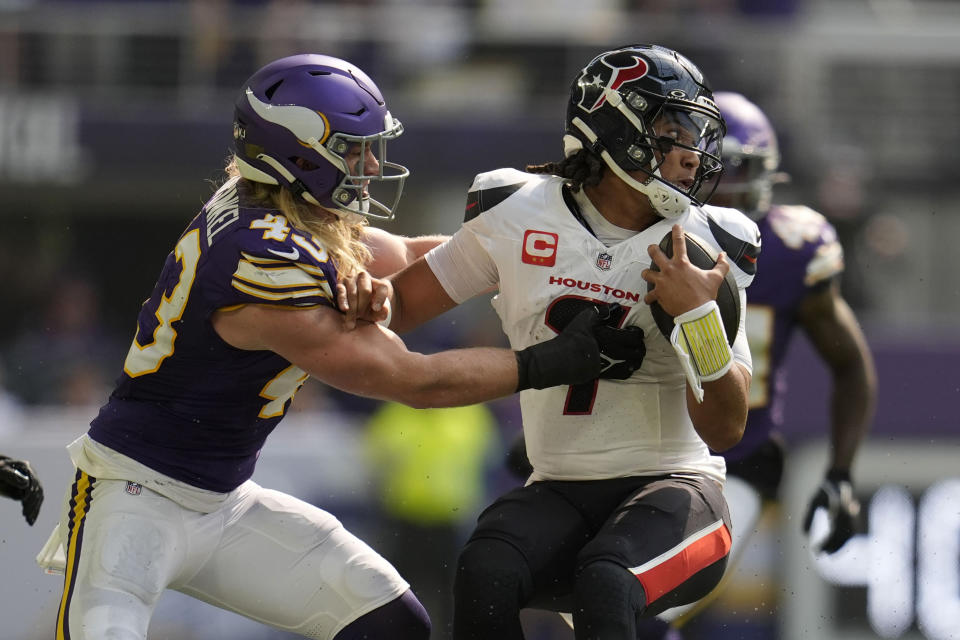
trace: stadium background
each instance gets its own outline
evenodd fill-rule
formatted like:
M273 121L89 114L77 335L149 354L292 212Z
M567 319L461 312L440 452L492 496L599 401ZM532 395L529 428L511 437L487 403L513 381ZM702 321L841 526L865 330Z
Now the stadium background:
M741 91L763 107L778 128L789 184L777 188L777 201L807 203L828 216L839 232L848 256L843 291L861 319L877 361L880 391L870 447L858 462L866 502L884 482L904 486L915 501L940 479L956 476L960 394L960 287L955 243L960 234L960 4L951 0L478 0L307 2L294 0L84 1L0 0L0 272L5 277L0 318L0 453L34 459L49 496L36 528L26 528L14 503L0 502L0 640L49 638L59 579L41 575L31 562L54 522L69 470L63 446L79 433L104 397L129 341L135 315L175 238L209 194L229 151L233 100L244 78L268 59L299 52L321 52L352 60L375 79L407 131L391 148L391 157L413 170L396 221L382 226L397 233L453 232L459 225L466 187L479 170L558 159L568 83L593 54L620 44L652 41L680 50L700 65L716 89ZM821 638L956 638L960 624L960 588L945 590L954 631L939 631L919 613L899 626L877 626L869 589L831 587L790 572L813 574L796 533L803 501L819 479L826 422L826 371L802 339L793 346L787 436L795 448L783 507L771 514L722 600L689 631L692 638L791 638L797 616L819 619ZM293 414L267 445L257 479L328 507L361 532L371 525L373 483L359 443L371 406L310 385L297 397ZM263 628L207 608L196 610L175 595L164 597L151 638L264 637ZM440 319L411 338L424 350L468 342L502 343L494 316L485 299ZM493 405L504 444L518 431L514 404ZM492 494L509 481L491 453L485 489ZM948 588L960 583L957 545L945 556ZM560 636L563 631L537 619L530 637ZM960 512L960 496L954 487L947 511ZM812 589L825 598L797 598L796 588Z

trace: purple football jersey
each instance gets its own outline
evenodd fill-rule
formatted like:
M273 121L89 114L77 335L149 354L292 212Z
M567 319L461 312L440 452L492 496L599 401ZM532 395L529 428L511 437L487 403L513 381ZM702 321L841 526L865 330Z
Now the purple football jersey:
M257 456L267 436L278 423L308 374L272 352L239 350L222 341L210 320L215 310L247 303L305 307L320 305L335 307L333 299L337 272L324 247L308 232L292 226L278 211L246 206L234 180L220 188L185 231L166 260L156 286L140 311L136 332L115 390L92 423L89 434L93 439L171 477L200 488L222 492L231 491L252 475Z
M770 433L782 423L784 398L787 381L783 364L789 342L798 319L797 312L803 298L814 289L825 286L844 269L843 250L837 239L835 230L822 215L804 206L777 205L759 223L763 249L758 259L757 274L747 292L748 301L746 325L753 363L753 374L750 395L750 409L744 436L738 445L722 454L727 460L734 461L743 458L768 439Z

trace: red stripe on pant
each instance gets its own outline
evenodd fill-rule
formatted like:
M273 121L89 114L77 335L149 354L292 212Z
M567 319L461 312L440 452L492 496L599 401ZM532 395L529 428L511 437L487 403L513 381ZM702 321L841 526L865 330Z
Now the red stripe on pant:
M630 569L642 583L647 597L647 605L673 590L698 572L723 558L729 553L731 545L731 535L723 521L718 521L686 539L674 548L638 567Z

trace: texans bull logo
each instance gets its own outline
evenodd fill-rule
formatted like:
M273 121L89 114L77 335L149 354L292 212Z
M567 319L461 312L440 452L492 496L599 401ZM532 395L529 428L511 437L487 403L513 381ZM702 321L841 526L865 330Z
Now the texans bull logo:
M623 84L645 77L649 70L649 65L644 59L631 52L616 52L603 57L583 70L577 84L583 93L577 106L590 114L600 108L606 100L606 90L617 91Z

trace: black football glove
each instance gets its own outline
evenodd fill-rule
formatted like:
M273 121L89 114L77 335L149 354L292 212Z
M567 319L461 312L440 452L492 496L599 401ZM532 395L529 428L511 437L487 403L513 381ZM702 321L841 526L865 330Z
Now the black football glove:
M518 391L531 388L541 389L559 385L581 384L599 378L625 379L641 366L645 351L642 329L618 329L604 326L619 305L593 305L581 311L552 339L529 347L516 353L518 365Z
M28 462L15 460L5 456L0 456L0 495L22 502L22 512L28 524L32 526L36 521L44 497L42 487Z
M809 504L803 523L804 530L808 535L816 510L822 508L826 511L829 524L829 534L821 544L813 551L832 554L841 548L860 529L860 505L854 494L854 489L849 472L837 470L829 471Z
M609 379L627 379L640 367L645 356L644 334L642 328L635 326L629 326L622 329L605 325L600 325L593 331L598 343L603 364L599 377Z

